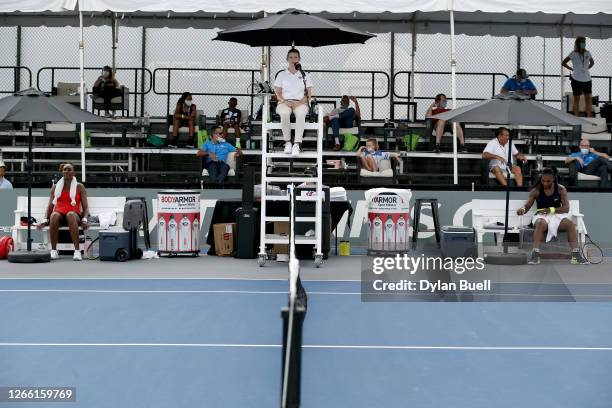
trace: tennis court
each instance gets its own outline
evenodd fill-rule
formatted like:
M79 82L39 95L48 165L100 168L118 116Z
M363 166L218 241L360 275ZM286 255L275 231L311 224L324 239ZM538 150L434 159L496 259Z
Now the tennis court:
M257 268L253 262L221 260L237 266L227 280L201 269L192 275L168 270L170 265L209 265L203 260L184 259L151 263L137 262L122 265L123 276L102 269L102 263L61 261L32 267L21 279L5 263L1 267L0 385L13 386L76 386L77 403L53 403L53 407L264 407L279 406L281 390L282 334L280 311L287 303L286 263ZM301 407L437 407L446 405L458 407L609 407L612 400L609 376L612 359L612 304L601 302L525 302L503 303L473 302L361 302L359 279L348 279L345 259L330 259L321 270L306 262L301 275L309 297L303 337ZM45 404L21 403L23 407Z

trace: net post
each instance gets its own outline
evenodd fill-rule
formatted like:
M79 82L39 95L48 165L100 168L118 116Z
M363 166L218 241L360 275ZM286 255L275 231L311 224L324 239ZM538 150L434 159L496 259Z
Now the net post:
M300 305L295 305L293 320L289 318L290 312L290 308L282 308L281 313L283 324L282 370L281 377L281 408L298 408L300 404L301 374L301 363L302 333L303 324L306 314L306 309ZM285 404L283 406L282 385L284 376L287 342L290 320L292 320L293 325L292 330L289 358L289 363L288 378Z

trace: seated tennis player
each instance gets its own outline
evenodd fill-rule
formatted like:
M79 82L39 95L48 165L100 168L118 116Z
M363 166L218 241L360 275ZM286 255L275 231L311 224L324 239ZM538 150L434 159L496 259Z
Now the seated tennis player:
M70 163L64 163L61 167L61 171L63 176L52 188L45 218L37 227L40 229L48 225L50 232L51 248L51 259L59 259L57 248L59 226L68 226L74 247L74 253L73 258L76 262L82 260L79 244L79 223L85 230L87 227L87 221L88 207L87 194L84 185L78 182L75 176L74 166Z
M533 250L528 260L528 264L540 264L540 244L545 237L547 243L557 236L558 231L566 231L571 249L571 264L586 264L590 263L583 256L579 249L577 232L576 227L570 218L569 210L570 210L568 197L566 188L558 183L555 170L549 168L544 168L538 180L529 194L528 198L523 207L517 210L517 215L524 215L536 203L537 209L532 221L535 229L533 236Z

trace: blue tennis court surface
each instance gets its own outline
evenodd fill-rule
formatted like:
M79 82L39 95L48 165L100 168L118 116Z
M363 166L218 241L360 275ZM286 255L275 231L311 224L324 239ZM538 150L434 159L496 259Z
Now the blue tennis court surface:
M77 390L77 403L50 404L54 407L279 407L280 396L282 335L280 309L287 304L287 281L278 280L192 280L36 279L18 280L4 279L0 291L0 386L74 386ZM304 281L310 304L304 327L302 363L302 407L611 407L610 374L612 370L612 303L469 303L421 302L361 303L359 282ZM45 404L21 403L18 407L39 407Z

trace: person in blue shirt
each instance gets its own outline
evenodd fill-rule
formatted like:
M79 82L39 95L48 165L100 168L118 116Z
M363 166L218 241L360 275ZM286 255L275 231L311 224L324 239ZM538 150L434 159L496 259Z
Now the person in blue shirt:
M379 165L382 160L391 160L393 159L399 162L400 158L397 153L383 152L379 150L378 144L376 138L370 138L366 140L366 145L359 148L357 152L357 156L361 163L363 169L373 172L379 171Z
M595 175L600 177L600 187L605 188L609 187L609 173L612 169L612 165L607 154L598 152L590 146L590 143L588 139L582 139L580 143L580 151L570 154L568 158L565 159L565 165L574 162L577 170L582 173L590 175Z
M223 139L223 126L215 126L212 130L212 135L211 139L204 143L197 152L198 157L206 157L205 167L208 171L211 182L214 183L223 184L230 169L229 165L227 164L228 154L235 151L237 155L241 155L241 151Z
M503 86L500 92L504 94L511 92L520 93L518 94L528 95L531 99L535 99L535 95L537 94L537 90L534 84L528 77L527 73L525 69L521 68L517 70L516 75L506 81Z

